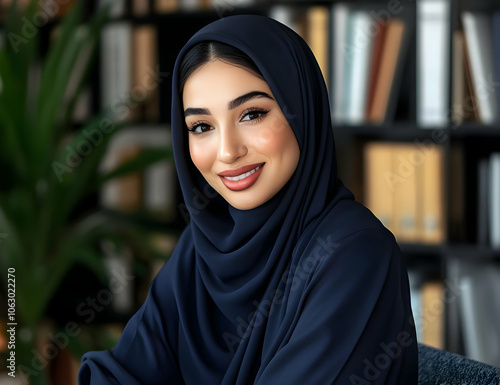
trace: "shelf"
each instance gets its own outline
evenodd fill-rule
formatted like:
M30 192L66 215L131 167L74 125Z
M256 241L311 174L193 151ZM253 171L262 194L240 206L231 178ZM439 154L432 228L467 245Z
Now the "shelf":
M345 136L355 136L368 139L406 140L417 139L431 139L435 138L436 132L442 132L452 138L489 138L500 139L500 122L496 125L486 125L476 122L466 122L459 125L442 128L419 128L415 123L409 122L407 123L398 123L388 126L364 124L358 125L351 125L333 124L335 134Z
M431 256L436 258L440 258L443 254L446 246L438 244L436 245L426 244L422 244L406 243L398 242L400 248L404 255L411 256L419 256L423 255L427 256Z
M465 122L456 127L452 127L451 132L452 138L481 137L482 138L496 138L500 139L500 123L497 125L484 125L477 122Z
M445 257L463 259L492 260L498 260L500 263L500 249L496 249L486 246L469 243L456 243L436 245L417 244L398 242L399 245L402 252L405 256L414 257L426 256L432 258L438 258Z
M355 125L351 126L347 125L338 125L334 124L334 134L337 136L356 136L360 138L369 139L400 141L410 141L436 138L436 129L427 129L417 128L415 124L409 123L397 123L390 126L372 125ZM439 129L439 131L446 131L446 129ZM442 134L438 134L439 138L442 138Z
M500 249L494 249L490 247L464 243L462 244L454 244L447 247L445 252L450 258L467 259L469 260L474 259L479 261L490 260L496 260L500 262Z

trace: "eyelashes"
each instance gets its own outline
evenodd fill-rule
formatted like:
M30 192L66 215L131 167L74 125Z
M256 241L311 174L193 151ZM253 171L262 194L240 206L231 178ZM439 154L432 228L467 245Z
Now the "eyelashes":
M265 117L270 110L268 109L256 108L252 107L247 109L242 113L240 117L239 122L244 122L255 123L259 121ZM212 128L209 123L204 122L200 120L194 123L187 128L189 133L195 135L200 135L211 130Z

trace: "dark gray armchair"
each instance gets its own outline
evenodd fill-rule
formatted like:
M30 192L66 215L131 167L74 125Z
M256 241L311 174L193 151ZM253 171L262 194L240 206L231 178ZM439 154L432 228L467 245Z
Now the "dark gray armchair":
M418 385L425 385L500 385L500 368L495 367L470 359L466 357L443 350L436 349L419 343L418 349L419 367L418 371L419 377Z

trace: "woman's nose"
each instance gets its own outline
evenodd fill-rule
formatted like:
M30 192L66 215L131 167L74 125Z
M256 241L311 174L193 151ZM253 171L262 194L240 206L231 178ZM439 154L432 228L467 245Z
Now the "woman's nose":
M219 145L219 160L225 163L232 163L247 153L247 148L245 144L242 136L234 125L227 125L220 128Z

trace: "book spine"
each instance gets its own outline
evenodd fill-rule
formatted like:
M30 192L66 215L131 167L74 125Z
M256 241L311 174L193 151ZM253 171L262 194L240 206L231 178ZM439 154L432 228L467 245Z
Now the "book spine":
M417 3L417 83L417 122L423 128L443 127L448 123L447 114L449 107L449 98L448 94L449 82L450 57L449 53L450 39L449 33L450 27L450 0L422 0Z
M500 249L500 153L492 153L490 157L490 193L489 197L490 203L490 238L491 246L496 249Z
M331 102L332 118L335 123L340 123L345 121L345 115L343 109L345 95L344 91L346 87L344 73L346 58L346 42L347 24L349 9L345 3L337 3L331 7L332 21L331 29L332 31L332 38L331 75Z
M470 62L473 87L479 109L479 114L481 122L485 124L491 124L497 119L497 105L495 88L491 81L494 73L493 68L493 55L491 19L488 15L469 12L463 12L462 17L466 39L467 50Z

